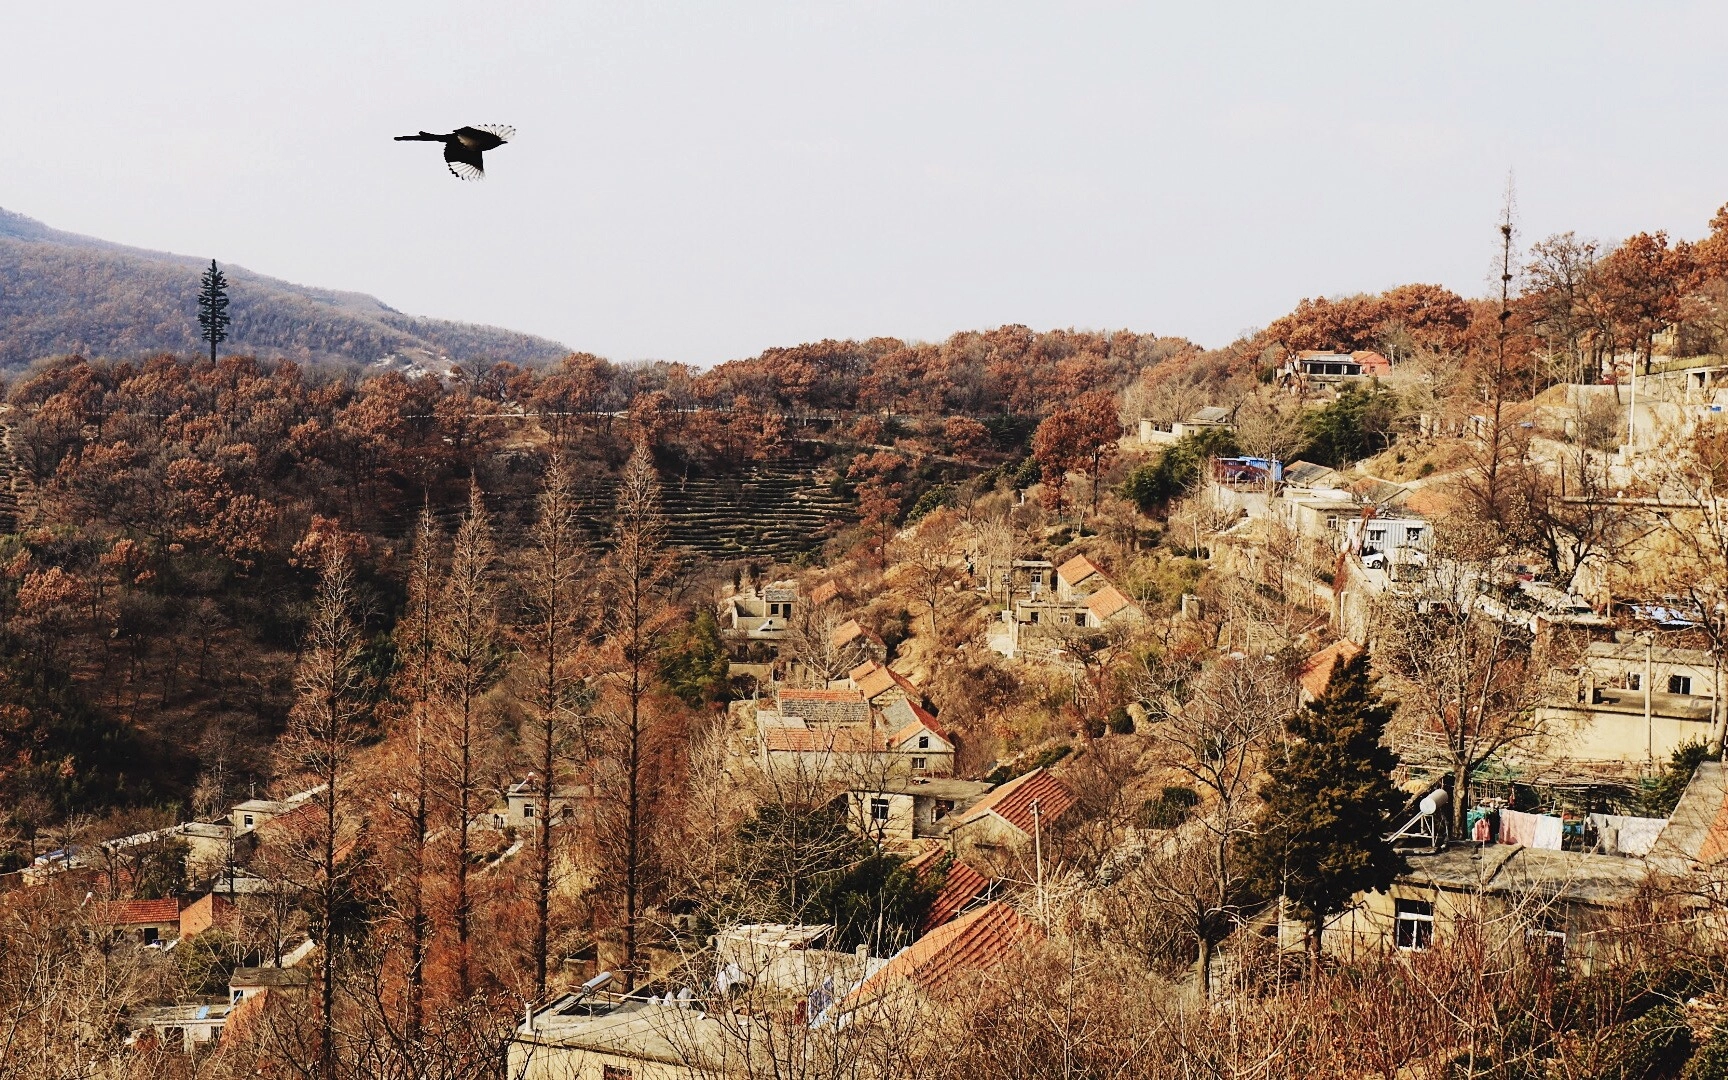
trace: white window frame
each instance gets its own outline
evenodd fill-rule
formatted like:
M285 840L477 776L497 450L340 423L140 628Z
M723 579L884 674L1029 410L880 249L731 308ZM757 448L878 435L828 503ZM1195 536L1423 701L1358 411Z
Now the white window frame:
M1395 899L1395 920L1394 943L1400 951L1422 951L1432 947L1434 928L1433 902L1411 899ZM1404 909L1404 905L1420 905L1426 908L1426 912ZM1406 925L1410 926L1408 944L1406 944Z

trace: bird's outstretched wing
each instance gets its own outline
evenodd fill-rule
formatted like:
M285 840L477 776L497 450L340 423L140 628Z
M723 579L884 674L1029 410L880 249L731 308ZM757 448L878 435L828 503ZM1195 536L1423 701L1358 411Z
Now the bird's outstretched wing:
M445 145L444 158L451 174L465 180L484 180L484 168L482 152L464 147L459 141L453 140Z
M502 142L509 142L514 138L515 130L512 126L499 124L473 125L478 130L490 133L498 138Z

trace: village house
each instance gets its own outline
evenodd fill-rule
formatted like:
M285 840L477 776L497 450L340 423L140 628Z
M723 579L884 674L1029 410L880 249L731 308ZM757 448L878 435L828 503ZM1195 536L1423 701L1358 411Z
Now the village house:
M1424 519L1413 515L1395 513L1366 515L1344 522L1344 542L1349 552L1360 557L1364 566L1370 569L1387 569L1393 580L1406 580L1405 575L1414 575L1410 580L1420 580L1432 542L1433 527Z
M267 992L278 993L304 993L310 984L310 976L306 970L296 967L266 966L243 966L234 968L229 981L229 1003L236 1004L250 998L256 998Z
M1075 555L1056 569L1056 600L1066 603L1076 603L1085 599L1094 592L1111 584L1100 568L1084 555Z
M1537 717L1553 735L1554 754L1570 762L1610 767L1618 765L1629 775L1637 775L1653 764L1665 763L1676 749L1689 742L1708 742L1720 695L1712 655L1705 650L1664 646L1633 640L1589 642L1581 659L1572 696L1544 702Z
M848 794L850 821L855 831L879 844L909 844L917 839L945 837L958 813L967 810L990 790L991 785L984 782L914 775L910 777L898 777L852 789Z
M1389 375L1392 369L1391 361L1375 351L1336 352L1329 350L1301 350L1290 358L1279 370L1280 384L1291 388L1311 386L1334 387Z
M716 979L728 992L737 986L751 990L754 1004L762 1004L784 996L790 1000L805 999L826 982L848 987L855 985L886 964L887 960L871 956L868 948L862 945L851 951L830 950L819 946L835 929L832 925L770 924L744 924L721 930L713 938Z
M1453 842L1433 851L1407 854L1407 868L1388 891L1361 894L1352 907L1328 923L1321 942L1329 951L1346 955L1384 949L1423 950L1446 937L1460 920L1487 918L1544 946L1554 958L1588 969L1596 958L1596 931L1608 925L1617 909L1640 898L1651 884L1670 883L1676 897L1699 895L1697 879L1718 880L1728 848L1728 764L1708 760L1699 766L1667 821L1624 819L1630 824L1655 824L1654 839L1638 846L1643 854L1605 854L1520 843ZM1286 923L1280 936L1286 947L1301 948L1301 927Z
M165 944L181 937L181 910L179 900L172 898L151 900L125 900L94 903L91 912L91 924L119 936L132 936L145 946Z
M1076 804L1073 793L1044 768L1036 768L1001 785L958 814L949 831L951 849L962 860L990 865L1019 854L1029 847L1042 842L1042 834Z
M849 668L886 661L887 652L885 644L879 636L863 627L856 619L849 619L832 630L830 637L830 646L836 656Z
M725 598L721 603L722 626L730 635L752 640L781 640L787 635L798 599L797 582L790 580L771 582L759 590L752 588Z
M892 777L951 775L957 746L932 715L907 696L882 697L883 705L873 706L862 700L863 690L782 691L780 711L757 709L757 734L763 768L802 776L862 780L881 780ZM825 701L809 701L812 695L826 695ZM790 696L794 709L786 708Z
M1134 623L1145 619L1144 611L1100 574L1094 573L1083 579L1087 592L1068 600L1045 598L1017 599L1011 608L1003 612L1000 626L992 626L987 641L993 650L1009 658L1051 656L1058 654L1082 634Z
M325 786L320 785L311 789L296 793L279 800L253 798L237 804L230 810L229 823L235 831L235 835L259 828L271 820L292 812L323 791Z
M701 999L689 990L621 995L604 991L609 973L590 981L598 985L564 994L543 1008L529 1008L506 1044L507 1074L520 1080L686 1080L691 1076L720 1077L797 1074L807 1064L800 1041L770 1037L766 1032L792 1024L815 1026L870 1020L891 1014L922 996L955 993L976 973L1000 965L1042 933L1007 905L993 901L930 930L885 961L870 956L813 949L827 927L750 926L717 938L718 970L714 994Z
M136 1033L131 1041L136 1043L145 1030L149 1030L162 1049L189 1053L218 1040L228 1023L232 1009L229 1004L187 1003L152 1007L139 1010L129 1016Z
M541 808L543 788L538 777L532 774L510 785L503 794L502 800L491 811L493 828L525 832L535 827ZM576 817L580 802L589 795L587 785L576 785L571 790L554 792L550 800L551 815L555 824L570 821Z
M904 761L904 772L912 776L951 776L954 770L957 746L953 739L940 725L935 716L910 699L901 698L890 702L881 709L881 717L888 731L885 741L884 751Z
M906 677L881 664L871 661L855 667L848 675L849 684L863 694L869 705L880 709L895 699L923 701L922 691Z
M1323 695L1335 665L1346 664L1362 651L1361 645L1348 640L1340 640L1309 656L1298 669L1299 698L1303 704L1316 700Z
M1139 440L1145 445L1166 445L1179 441L1185 437L1209 429L1236 430L1230 410L1219 406L1207 406L1197 409L1187 420L1162 422L1147 418L1141 418L1138 423Z

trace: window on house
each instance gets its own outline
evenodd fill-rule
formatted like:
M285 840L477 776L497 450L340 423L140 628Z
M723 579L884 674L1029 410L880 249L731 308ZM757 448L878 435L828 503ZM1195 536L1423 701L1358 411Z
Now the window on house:
M146 927L141 930L143 943L147 945L156 943L159 939L159 929L155 927Z
M244 991L241 989L231 989L231 1004L238 1003L244 996Z
M872 821L886 821L889 817L890 804L888 798L878 797L872 797L870 801L870 816Z
M1042 569L1034 569L1031 573L1031 583L1035 585L1042 585L1044 580Z
M1406 543L1412 544L1416 543L1420 540L1423 530L1419 527L1406 529L1405 534L1405 539Z
M572 820L574 816L573 806L565 805L561 811L561 817L565 822Z
M928 759L925 757L914 757L912 760L912 768L916 771L926 770L928 767Z
M1039 624L1039 612L1035 611L1029 612L1029 624Z
M1637 673L1632 673L1628 672L1626 677L1628 689L1637 690L1641 689L1641 675Z
M602 1065L602 1080L633 1080L633 1074L630 1069L611 1065Z
M1396 918L1395 943L1399 949L1417 950L1429 948L1432 943L1434 917L1432 902L1400 899L1395 901Z
M925 735L921 735L918 739L918 749L928 749L930 744L929 736Z
M1557 966L1564 964L1566 951L1566 936L1562 921L1550 915L1542 917L1537 924L1526 931L1526 946L1534 954L1547 959L1549 963Z
M1325 522L1327 530L1337 531L1339 520L1336 515L1326 516Z
M938 821L943 819L955 810L955 804L954 800L944 799L937 799L935 802L933 818Z
M1671 675L1668 679L1668 693L1680 695L1690 695L1692 682L1691 676Z
M245 827L249 827L253 826L254 822L253 816L248 814L243 816L243 822Z
M1367 538L1370 542L1377 543L1384 542L1387 532L1383 529L1371 529L1367 531Z
M535 805L531 804L525 804L523 808L523 817L527 819L532 819L535 815Z

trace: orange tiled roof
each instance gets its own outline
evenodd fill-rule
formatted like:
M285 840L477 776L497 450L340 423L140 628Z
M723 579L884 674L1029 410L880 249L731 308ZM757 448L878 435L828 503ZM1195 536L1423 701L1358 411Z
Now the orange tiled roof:
M831 580L822 582L813 588L810 595L810 602L817 607L836 598L839 592L838 586Z
M921 694L916 685L897 673L886 667L871 661L860 665L851 672L849 677L865 695L866 699L872 700L897 685L911 699L920 698Z
M993 813L1026 835L1031 836L1037 823L1032 812L1032 802L1038 802L1038 818L1046 823L1054 820L1073 806L1075 801L1071 792L1044 768L1038 768L1001 785L963 813L958 824L964 824L977 820L987 814Z
M1071 585L1075 584L1094 574L1102 575L1102 571L1084 555L1076 555L1058 567L1056 573L1064 581Z
M175 899L140 900L105 902L98 906L95 913L97 921L114 926L142 926L178 923L180 916L179 902Z
M1312 655L1303 663L1299 671L1298 680L1304 691L1312 698L1317 698L1324 694L1335 663L1339 661L1348 662L1361 652L1361 647L1348 640L1341 640Z
M856 619L851 619L835 628L831 635L831 644L838 649L865 635L865 631Z
M1084 606L1101 622L1106 621L1117 614L1132 608L1138 610L1137 606L1113 585L1108 585L1087 599Z
M990 883L987 877L969 865L956 861L949 865L943 884L925 916L920 929L926 932L950 922L970 903L985 892Z
M930 931L895 956L850 995L847 1003L856 1005L880 996L898 984L907 984L925 992L939 992L954 985L965 973L986 969L1004 961L1017 945L1041 932L1004 903L993 902Z
M1428 484L1421 487L1412 489L1402 500L1401 505L1402 509L1426 517L1444 516L1456 508L1460 501L1457 492L1442 484Z

